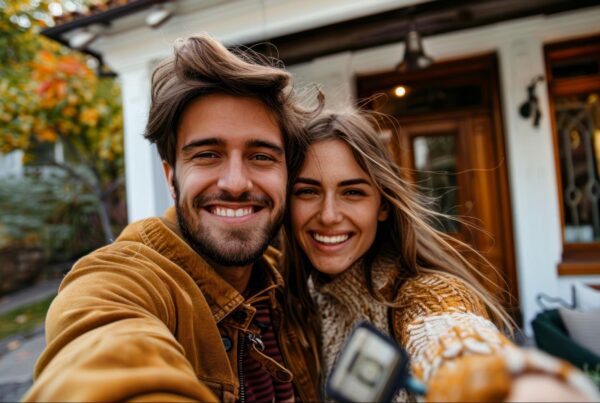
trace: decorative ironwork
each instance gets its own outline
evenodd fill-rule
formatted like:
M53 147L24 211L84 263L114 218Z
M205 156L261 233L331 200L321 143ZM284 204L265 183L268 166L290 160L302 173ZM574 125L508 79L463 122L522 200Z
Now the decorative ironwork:
M594 242L600 240L600 106L598 94L589 95L560 97L556 97L556 121L560 143L560 157L563 188L563 200L565 208L565 242L570 243L579 243Z

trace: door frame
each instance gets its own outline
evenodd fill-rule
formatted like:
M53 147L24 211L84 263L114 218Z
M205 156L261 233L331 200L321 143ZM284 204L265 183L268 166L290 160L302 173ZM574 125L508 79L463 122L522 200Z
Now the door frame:
M498 58L496 52L484 54L434 63L431 67L413 72L401 74L395 71L387 71L365 75L356 75L355 80L358 100L365 100L365 108L373 109L375 104L372 96L390 89L399 84L420 84L430 82L467 81L480 83L482 91L482 106L456 109L452 111L444 111L433 113L418 113L408 117L402 117L396 120L400 126L400 121L417 121L445 119L467 114L484 114L489 117L491 124L492 145L498 165L498 191L502 230L502 241L505 247L506 261L505 274L508 288L509 296L507 309L519 325L523 324L519 301L518 282L515 253L512 207L508 174L505 139L503 124L498 68Z

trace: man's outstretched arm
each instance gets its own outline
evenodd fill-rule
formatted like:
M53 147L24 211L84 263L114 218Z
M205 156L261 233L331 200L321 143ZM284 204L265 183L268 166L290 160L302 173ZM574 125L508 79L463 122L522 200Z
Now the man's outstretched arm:
M151 262L142 257L97 253L80 261L63 282L59 293L49 310L46 322L47 347L38 360L35 372L36 382L22 400L30 401L218 401L211 391L199 381L182 347L173 334L177 325L174 300L171 287L160 271L154 269Z

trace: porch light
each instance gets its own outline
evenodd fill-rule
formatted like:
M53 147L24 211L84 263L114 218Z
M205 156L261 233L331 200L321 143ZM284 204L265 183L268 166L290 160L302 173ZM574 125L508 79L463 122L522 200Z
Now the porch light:
M394 95L399 98L400 98L404 97L407 93L407 88L404 86L400 85L394 88Z

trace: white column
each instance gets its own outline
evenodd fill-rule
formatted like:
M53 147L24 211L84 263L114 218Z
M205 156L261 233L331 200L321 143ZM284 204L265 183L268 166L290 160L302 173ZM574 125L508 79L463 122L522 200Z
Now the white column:
M542 118L538 128L534 127L531 119L525 119L519 115L518 108L527 97L526 88L533 78L545 72L542 41L533 35L508 38L500 44L499 50L506 140L513 212L513 221L518 272L519 291L525 331L531 335L530 322L539 310L534 298L541 292L555 297L558 292L557 265L560 261L560 253L562 249L560 215L558 202L551 126L548 107L548 96L545 82L537 86L536 92L541 106Z
M140 64L119 72L122 88L123 106L126 184L127 194L128 218L130 222L148 217L161 215L170 202L170 197L166 185L160 159L155 147L148 142L143 136L144 131L147 120L150 101L150 69L148 64Z

